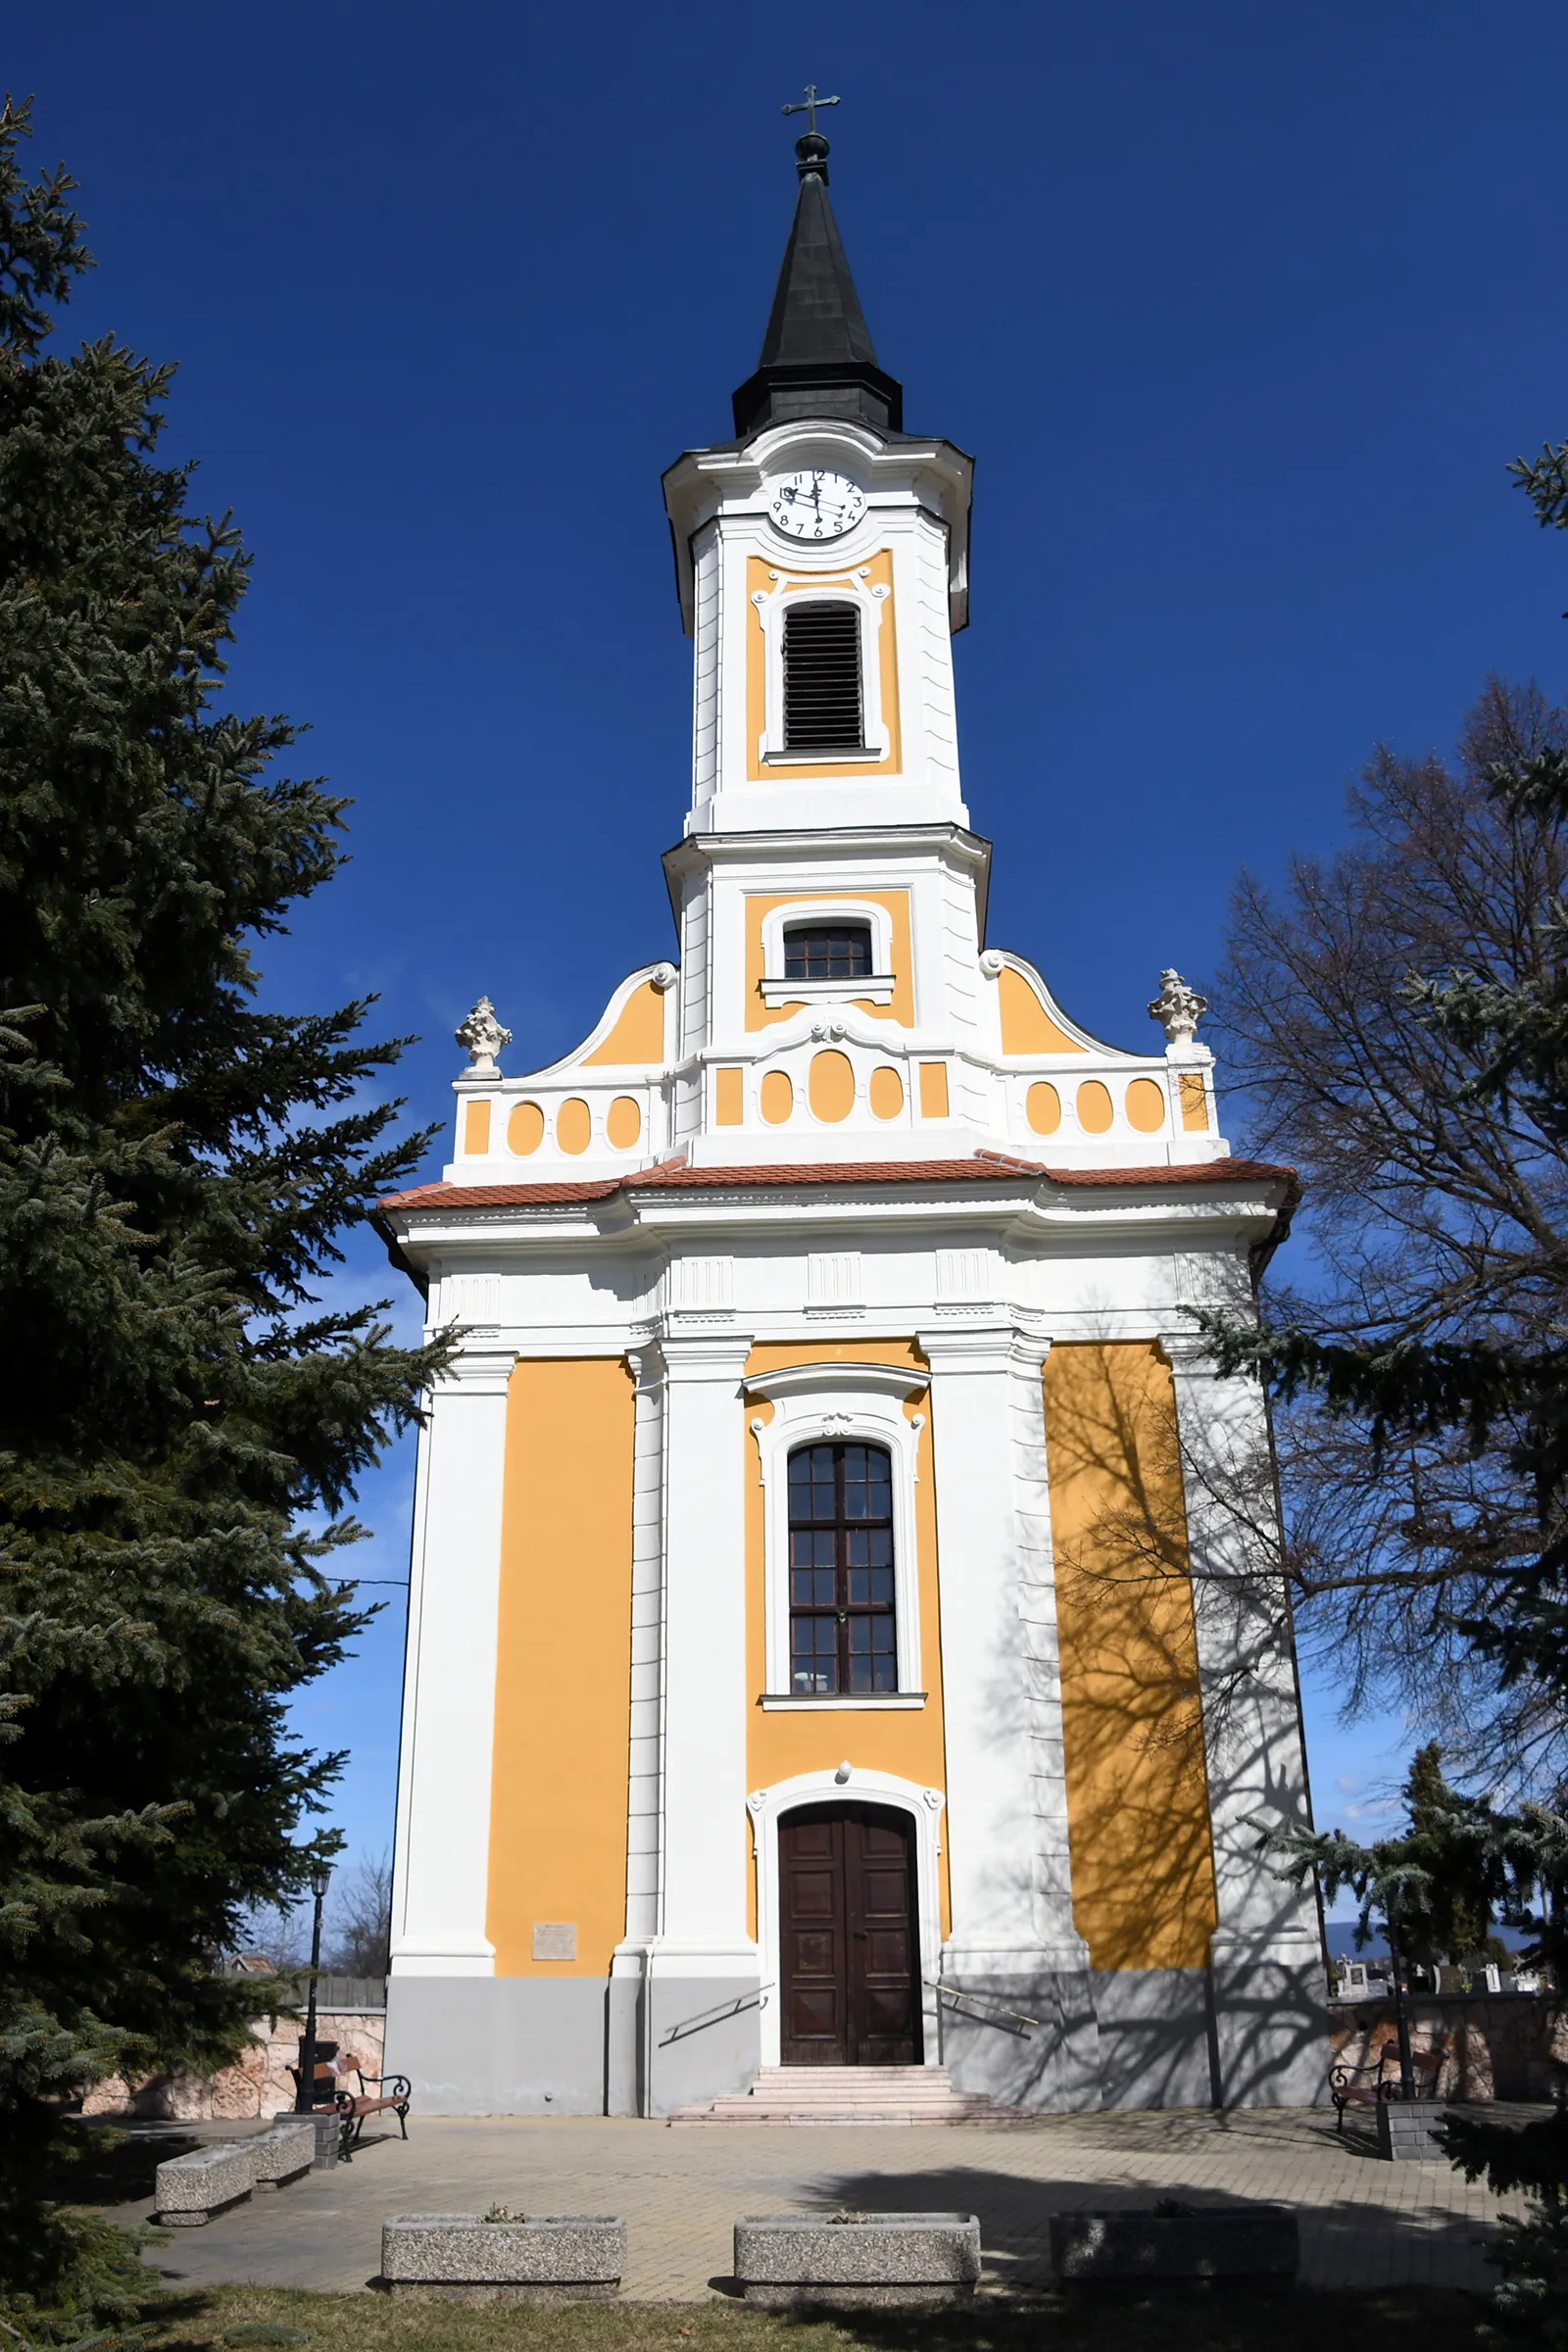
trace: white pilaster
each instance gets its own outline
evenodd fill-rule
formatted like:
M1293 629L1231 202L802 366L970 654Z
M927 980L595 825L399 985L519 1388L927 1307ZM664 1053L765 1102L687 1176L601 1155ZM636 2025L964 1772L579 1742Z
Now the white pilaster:
M485 1934L507 1402L514 1350L485 1345L478 1333L481 1345L465 1349L432 1393L421 1449L421 1493L415 1556L411 1564L411 1627L401 1784L409 1795L400 1859L401 1900L391 1965L396 1975L492 1976L495 1949Z
M995 1320L920 1334L932 1373L931 1417L935 1459L953 1931L946 1957L950 1973L1015 1975L1087 1968L1087 1949L1072 1925L1041 1374L1048 1343Z
M723 1327L667 1331L661 1344L664 1369L664 1517L663 1867L658 1945L666 1970L678 1959L684 1976L732 1974L756 1963L757 1947L747 1932L745 1835L747 1691L745 1642L745 1451L740 1396L752 1336Z
M1323 2096L1326 2028L1320 1933L1311 1889L1276 1876L1278 1862L1259 1850L1260 1832L1270 1822L1308 1822L1307 1782L1286 1591L1279 1565L1279 1532L1266 1403L1261 1386L1251 1375L1217 1377L1202 1337L1183 1332L1160 1342L1172 1368L1186 1513L1208 1788L1217 1923L1210 1946L1222 2101L1227 2104L1295 2103Z

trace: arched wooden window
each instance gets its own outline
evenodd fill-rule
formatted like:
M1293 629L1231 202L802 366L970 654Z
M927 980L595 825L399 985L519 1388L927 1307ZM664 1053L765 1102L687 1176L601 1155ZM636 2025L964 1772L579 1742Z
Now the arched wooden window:
M898 1689L895 1612L891 1456L885 1448L869 1445L821 1443L797 1449L789 1459L791 1690L796 1696L893 1690Z
M871 976L873 970L870 927L867 922L812 923L787 929L784 939L786 980L841 980Z
M860 662L860 625L858 606L845 600L794 603L785 610L783 624L784 737L786 751L831 753L863 750Z

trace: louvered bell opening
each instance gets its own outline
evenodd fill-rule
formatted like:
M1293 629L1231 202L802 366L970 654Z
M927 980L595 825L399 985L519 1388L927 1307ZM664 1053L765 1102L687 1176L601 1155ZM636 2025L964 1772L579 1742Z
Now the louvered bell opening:
M862 749L858 611L851 603L836 601L796 605L785 612L783 640L785 749L832 754Z

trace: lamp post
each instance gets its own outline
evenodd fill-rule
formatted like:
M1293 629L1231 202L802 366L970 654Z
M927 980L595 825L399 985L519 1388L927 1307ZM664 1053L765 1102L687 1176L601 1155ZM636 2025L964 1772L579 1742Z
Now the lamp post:
M295 2112L302 2114L312 2114L315 2104L315 2085L318 1978L319 1963L323 1904L331 1877L331 1865L325 1858L318 1858L312 1865L309 1881L314 1898L314 1917L306 2026L300 2046L299 2083Z
M1396 2029L1400 2077L1400 2099L1406 2103L1415 2098L1414 2073L1407 2013L1405 2009L1402 1981L1402 1959L1393 1904L1384 1904L1389 1940Z

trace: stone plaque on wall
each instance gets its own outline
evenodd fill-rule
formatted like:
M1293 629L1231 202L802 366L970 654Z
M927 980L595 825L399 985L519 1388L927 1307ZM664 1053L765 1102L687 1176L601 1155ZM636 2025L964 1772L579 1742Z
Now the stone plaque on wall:
M534 1923L532 1931L532 1958L536 1961L576 1961L576 1923Z

